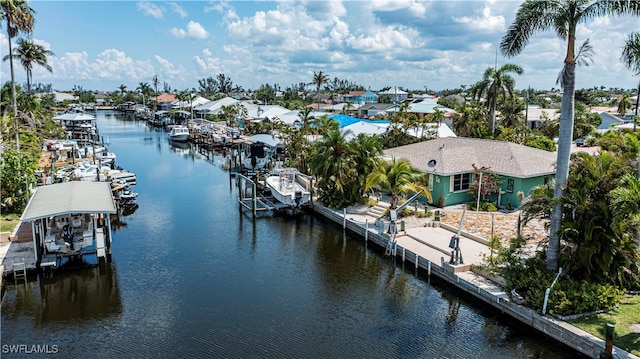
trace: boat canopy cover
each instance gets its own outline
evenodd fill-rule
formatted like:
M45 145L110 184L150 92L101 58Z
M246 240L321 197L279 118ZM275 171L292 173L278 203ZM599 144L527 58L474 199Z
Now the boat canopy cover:
M77 213L109 213L107 214L117 213L112 193L110 182L99 182L71 181L68 182L43 186L38 187L29 202L21 218L22 221L32 221L43 218L66 214Z
M274 137L274 136L266 134L258 134L249 137L245 139L245 142L253 142L251 141L259 142L263 143L271 147L275 147L279 144L281 143L280 139Z

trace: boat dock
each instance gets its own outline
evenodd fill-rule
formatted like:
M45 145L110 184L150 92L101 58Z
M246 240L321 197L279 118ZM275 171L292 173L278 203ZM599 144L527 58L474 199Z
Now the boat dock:
M406 263L415 267L416 273L423 270L429 276L434 275L456 288L521 322L578 351L589 357L598 358L605 350L605 341L550 315L543 315L532 309L514 302L509 294L504 292L499 278L493 278L477 270L471 265L482 263L484 256L490 253L487 240L462 230L458 243L462 248L458 254L451 247L451 240L457 229L438 221L425 221L423 226L401 229L398 234L387 233L388 224L367 213L349 213L344 209L340 211L333 210L317 203L313 208L314 212L340 225L347 230L361 237L366 245L371 242L378 248L384 251L384 255L401 261L403 268ZM614 358L638 358L638 357L614 346Z
M238 187L238 200L242 208L249 210L255 215L258 212L278 212L292 210L294 211L313 206L313 201L307 204L297 207L286 204L279 201L273 196L263 180L261 180L258 173L253 173L253 179L239 173L236 176L236 183Z

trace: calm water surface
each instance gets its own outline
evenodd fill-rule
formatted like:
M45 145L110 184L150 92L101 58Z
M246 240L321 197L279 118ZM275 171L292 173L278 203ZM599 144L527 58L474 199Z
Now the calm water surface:
M176 358L181 357L284 358L576 358L576 353L524 326L451 289L446 284L425 277L378 253L336 226L312 215L297 217L260 216L255 220L239 210L235 188L221 166L223 158L215 155L208 158L192 150L172 147L163 132L150 130L144 122L124 121L109 112L98 112L99 132L111 141L110 150L117 154L117 164L137 173L138 209L121 217L113 234L113 263L87 269L58 272L52 277L34 279L25 284L9 285L2 306L2 358L21 356L6 353L8 344L46 345L57 350L57 358ZM26 354L22 357L36 358L41 355Z

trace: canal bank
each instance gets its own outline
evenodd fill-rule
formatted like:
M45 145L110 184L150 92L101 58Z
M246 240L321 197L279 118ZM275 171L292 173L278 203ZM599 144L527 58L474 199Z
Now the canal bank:
M428 275L434 275L468 294L519 321L591 358L600 358L605 349L605 341L565 322L546 315L541 315L532 309L515 303L499 284L472 270L472 264L480 263L483 253L488 253L487 243L482 238L463 232L462 236L466 238L463 255L466 259L464 263L450 264L451 250L448 246L451 236L456 234L457 229L439 222L433 222L421 227L408 228L397 235L394 242L389 234L385 233L372 217L365 213L350 213L345 209L341 211L334 211L316 202L313 208L314 212L340 225L347 230L361 237L366 243L371 242L384 250L386 255L401 259L403 263L408 262L418 268L426 271ZM638 357L614 346L613 352L614 358L638 359Z

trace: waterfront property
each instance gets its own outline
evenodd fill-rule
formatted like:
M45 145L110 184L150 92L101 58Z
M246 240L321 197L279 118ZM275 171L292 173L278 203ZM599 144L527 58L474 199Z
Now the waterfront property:
M428 184L434 203L438 205L448 206L472 201L469 192L470 185L476 180L473 166L488 168L499 176L501 182L500 192L487 198L501 207L519 207L523 196L528 196L532 188L544 184L554 176L556 157L555 153L509 142L457 137L435 139L385 150L384 154L388 156L407 159L417 169L423 171L428 175Z
M60 265L62 258L95 254L99 258L106 258L110 257L111 231L109 215L117 213L109 182L94 182L72 181L38 187L29 202L21 218L22 223L31 222L34 254L37 266L43 267Z

